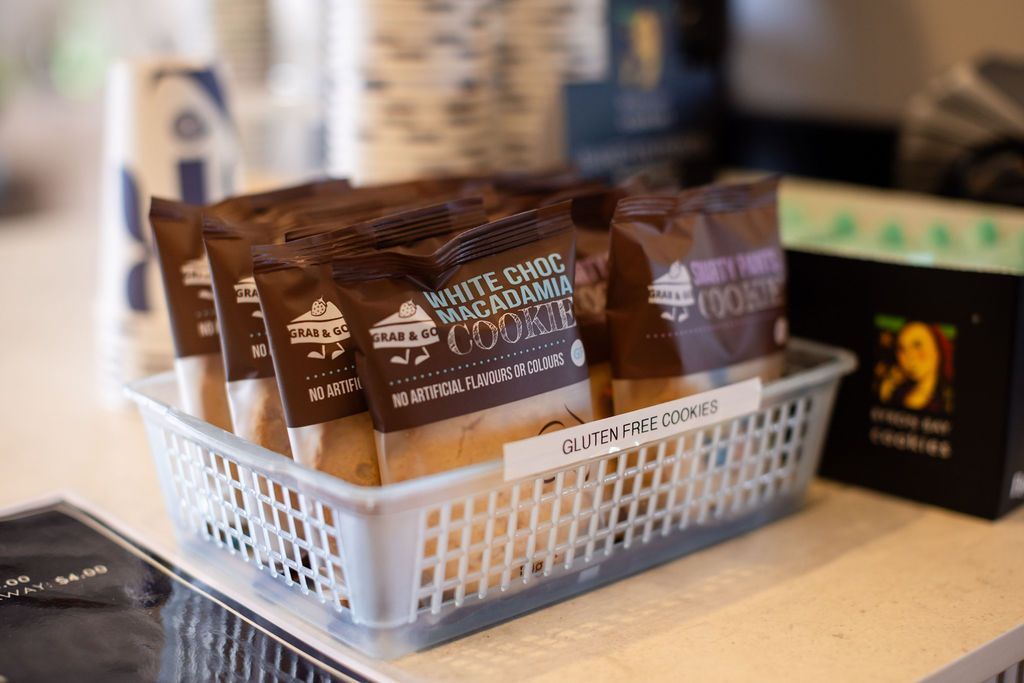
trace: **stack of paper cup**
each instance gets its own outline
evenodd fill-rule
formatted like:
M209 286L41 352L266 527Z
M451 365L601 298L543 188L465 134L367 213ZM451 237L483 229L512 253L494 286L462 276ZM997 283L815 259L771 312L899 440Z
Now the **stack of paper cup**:
M173 353L165 300L158 268L152 253L148 213L150 196L177 198L196 204L214 201L234 191L237 171L237 144L221 80L209 64L187 60L163 59L115 65L109 74L106 110L105 147L102 165L102 202L99 281L96 305L96 335L100 394L108 404L121 405L122 383L172 367Z
M328 80L326 92L328 168L332 174L348 176L361 183L397 181L433 175L463 175L491 169L496 145L494 73L499 28L496 0L329 0L327 7L326 59Z
M233 84L237 87L264 87L271 59L271 35L268 3L249 0L213 0L210 7L218 56L229 72Z
M507 169L530 170L556 166L565 162L563 88L566 84L599 80L607 75L609 56L608 24L606 0L505 0L502 4L502 33L499 82L501 144L499 158L501 165Z

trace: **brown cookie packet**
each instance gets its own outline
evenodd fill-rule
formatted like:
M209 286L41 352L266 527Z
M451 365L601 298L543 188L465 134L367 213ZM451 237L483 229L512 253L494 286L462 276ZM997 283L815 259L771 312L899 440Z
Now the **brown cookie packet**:
M338 259L332 264L340 300L355 341L357 370L367 396L375 432L382 479L387 484L500 457L504 443L592 419L586 360L573 309L574 236L568 203L522 213L461 232L427 257L381 250L365 257Z
M274 224L275 214L297 207L330 204L353 191L347 181L328 179L256 194L233 197L208 207L203 213L203 239L206 249L219 325L228 399L234 433L257 444L289 456L290 451L280 398L252 271L251 247L258 244L275 243L283 241L283 229Z
M331 201L283 208L268 215L284 231L285 239L289 242L330 231L333 227L371 219L409 209L420 208L462 198L483 199L485 207L495 202L493 188L488 180L481 178L452 178L447 179L423 180L356 188L346 196L335 198Z
M203 235L211 271L214 296L220 328L228 400L235 434L256 444L285 455L290 455L286 428L257 291L252 273L251 247L274 241L273 228L257 223L234 223L211 216L203 216Z
M612 226L607 310L615 412L621 413L756 376L767 379L781 375L784 347L787 340L785 259L780 243L777 213L777 178L735 185L711 185L667 195L627 197L618 203Z
M225 378L216 315L211 286L209 268L202 239L201 208L181 202L153 197L149 215L153 230L155 249L163 280L175 350L175 370L179 392L185 412L226 430L232 429L225 388Z
M431 252L436 245L432 240L486 222L480 198L459 200L393 214L281 245L253 247L253 267L294 459L305 464L360 485L379 485L380 477L371 423L351 349L349 325L341 309L330 263L332 259L384 248L414 247Z

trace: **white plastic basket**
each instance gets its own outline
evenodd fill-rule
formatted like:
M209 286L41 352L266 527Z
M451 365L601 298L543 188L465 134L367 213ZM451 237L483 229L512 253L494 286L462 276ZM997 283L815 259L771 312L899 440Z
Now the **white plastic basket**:
M143 416L167 505L180 539L197 564L245 590L258 592L333 637L377 657L391 658L448 640L620 578L767 523L795 509L818 463L838 381L856 365L851 353L795 339L787 354L787 376L764 387L761 409L752 414L572 466L543 477L504 483L500 460L380 488L362 488L306 468L176 410L174 377L169 373L138 382L129 389Z

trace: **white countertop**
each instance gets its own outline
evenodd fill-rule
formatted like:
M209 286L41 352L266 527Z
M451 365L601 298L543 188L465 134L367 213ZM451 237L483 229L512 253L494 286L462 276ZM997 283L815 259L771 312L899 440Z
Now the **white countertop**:
M1024 658L1024 509L994 523L837 484L816 482L803 511L766 528L576 598L448 644L389 663L369 663L340 645L335 655L386 677L413 680L656 680L912 680L922 678L1009 632L1001 650ZM0 508L66 488L163 548L174 548L140 421L134 414L105 412L95 401L92 359L92 297L95 269L95 221L70 214L0 222L0 308L4 319L0 369L4 389L0 395ZM991 672L971 677L980 680L1009 664L989 657Z

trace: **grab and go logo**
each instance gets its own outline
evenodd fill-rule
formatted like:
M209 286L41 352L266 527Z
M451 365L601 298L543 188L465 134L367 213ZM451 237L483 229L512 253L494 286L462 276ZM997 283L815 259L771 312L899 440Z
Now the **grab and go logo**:
M256 308L251 313L252 317L263 319L262 311L259 306L260 302L254 276L248 276L243 278L233 285L235 294L236 304L241 305L255 304Z
M439 341L437 325L421 306L410 300L401 304L397 312L378 321L371 329L373 349L395 349L400 350L390 356L389 361L394 364L403 365L418 365L431 357L427 347Z
M679 261L675 261L671 265L668 272L654 280L648 287L648 303L659 306L664 309L660 317L671 322L681 322L689 317L688 308L695 304L694 293L690 274L686 266Z
M320 347L309 351L306 355L309 359L334 360L345 352L341 342L350 337L348 326L340 310L335 304L320 297L313 302L308 311L293 319L287 326L290 344L310 344Z
M190 288L194 288L198 298L207 301L213 301L211 275L208 260L204 255L185 262L180 268L183 285Z

